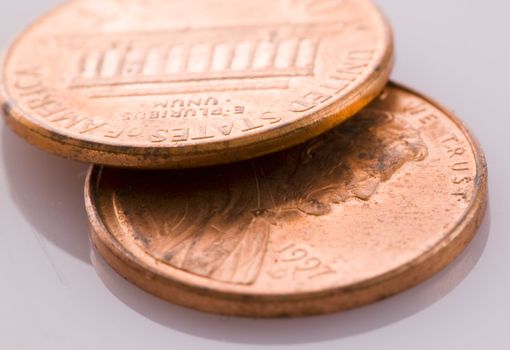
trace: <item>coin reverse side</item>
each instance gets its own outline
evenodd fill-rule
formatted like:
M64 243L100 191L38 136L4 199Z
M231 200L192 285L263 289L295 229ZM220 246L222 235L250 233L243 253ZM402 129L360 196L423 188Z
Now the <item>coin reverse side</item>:
M396 85L390 85L382 95L366 109L343 125L304 144L285 151L251 161L194 171L142 172L94 167L90 173L86 190L86 203L92 229L92 239L99 252L111 266L126 278L147 291L175 303L210 312L232 315L267 317L313 315L352 308L390 296L417 284L443 268L461 252L477 231L486 207L487 173L485 160L477 144L458 120L442 107L422 96Z
M181 168L218 164L250 158L288 147L309 139L337 125L369 103L385 87L392 65L393 49L391 28L370 0L201 0L179 1L155 0L78 0L69 2L37 21L18 38L7 52L2 69L4 107L9 125L19 134L35 145L63 156L87 162L126 167L155 168Z

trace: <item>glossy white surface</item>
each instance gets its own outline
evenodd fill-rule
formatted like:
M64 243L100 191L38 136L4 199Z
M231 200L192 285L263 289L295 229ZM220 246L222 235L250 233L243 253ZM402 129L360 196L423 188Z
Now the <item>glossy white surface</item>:
M509 331L510 299L510 234L509 229L510 175L510 112L507 106L510 89L510 22L508 18L510 3L502 0L475 1L457 0L377 0L393 23L396 36L398 59L394 74L395 79L420 90L455 110L480 139L489 160L491 190L490 209L479 235L465 253L443 272L420 286L393 298L364 308L336 315L296 320L256 320L228 318L204 314L171 305L146 294L123 280L90 251L82 191L87 166L60 159L32 148L12 134L3 124L0 130L0 349L185 349L275 349L283 346L295 349L483 349L510 349ZM5 47L9 39L42 12L61 1L54 0L1 0L0 5L0 45Z

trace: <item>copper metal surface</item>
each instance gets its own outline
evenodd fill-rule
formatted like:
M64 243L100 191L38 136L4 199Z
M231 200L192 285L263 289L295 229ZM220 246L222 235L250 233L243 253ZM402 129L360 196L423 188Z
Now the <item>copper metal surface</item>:
M445 266L461 252L475 234L486 208L487 174L485 160L477 144L458 120L439 105L405 88L391 84L380 97L361 113L341 126L300 146L255 160L205 169L158 172L125 170L94 167L90 173L86 190L87 209L91 221L93 242L109 264L126 278L149 292L179 304L211 312L234 315L265 317L312 315L351 308L387 297L417 284Z
M23 33L7 52L2 69L4 107L9 125L20 135L39 147L63 156L87 162L128 167L163 168L180 168L224 163L273 152L307 140L333 127L357 112L379 93L387 81L392 66L393 48L390 26L369 0L198 0L178 1L156 0L75 0L63 5L35 23Z

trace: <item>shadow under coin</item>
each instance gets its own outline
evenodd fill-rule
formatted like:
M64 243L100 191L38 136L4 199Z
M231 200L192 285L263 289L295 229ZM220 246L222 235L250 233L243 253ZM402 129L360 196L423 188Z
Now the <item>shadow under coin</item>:
M58 247L77 258L90 264L88 229L88 221L85 210L83 195L84 182L88 166L54 156L39 150L29 145L23 140L18 137L3 124L1 128L2 142L2 158L11 197L18 208L25 218L37 231Z
M136 312L153 321L177 331L199 337L236 343L277 345L290 344L303 344L338 339L368 332L391 324L411 316L432 305L444 297L460 284L478 262L487 244L491 225L490 210L487 210L487 214L475 239L459 257L443 271L418 286L391 298L359 309L331 315L297 319L251 319L217 316L183 308L166 302L150 295L126 281L107 265L95 250L91 250L91 260L100 278L110 291L125 304Z

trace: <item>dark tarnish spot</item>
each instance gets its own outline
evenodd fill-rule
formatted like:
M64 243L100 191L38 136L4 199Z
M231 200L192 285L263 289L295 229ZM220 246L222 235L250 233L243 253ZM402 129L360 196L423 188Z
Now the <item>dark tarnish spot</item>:
M142 242L143 245L148 246L152 243L151 242L150 239L149 239L144 236L139 234L135 234L134 236L135 240Z
M2 103L1 110L3 114L4 117L10 114L11 110L10 106L6 103Z
M174 257L174 253L172 252L167 252L164 256L164 260L168 261L172 261Z

